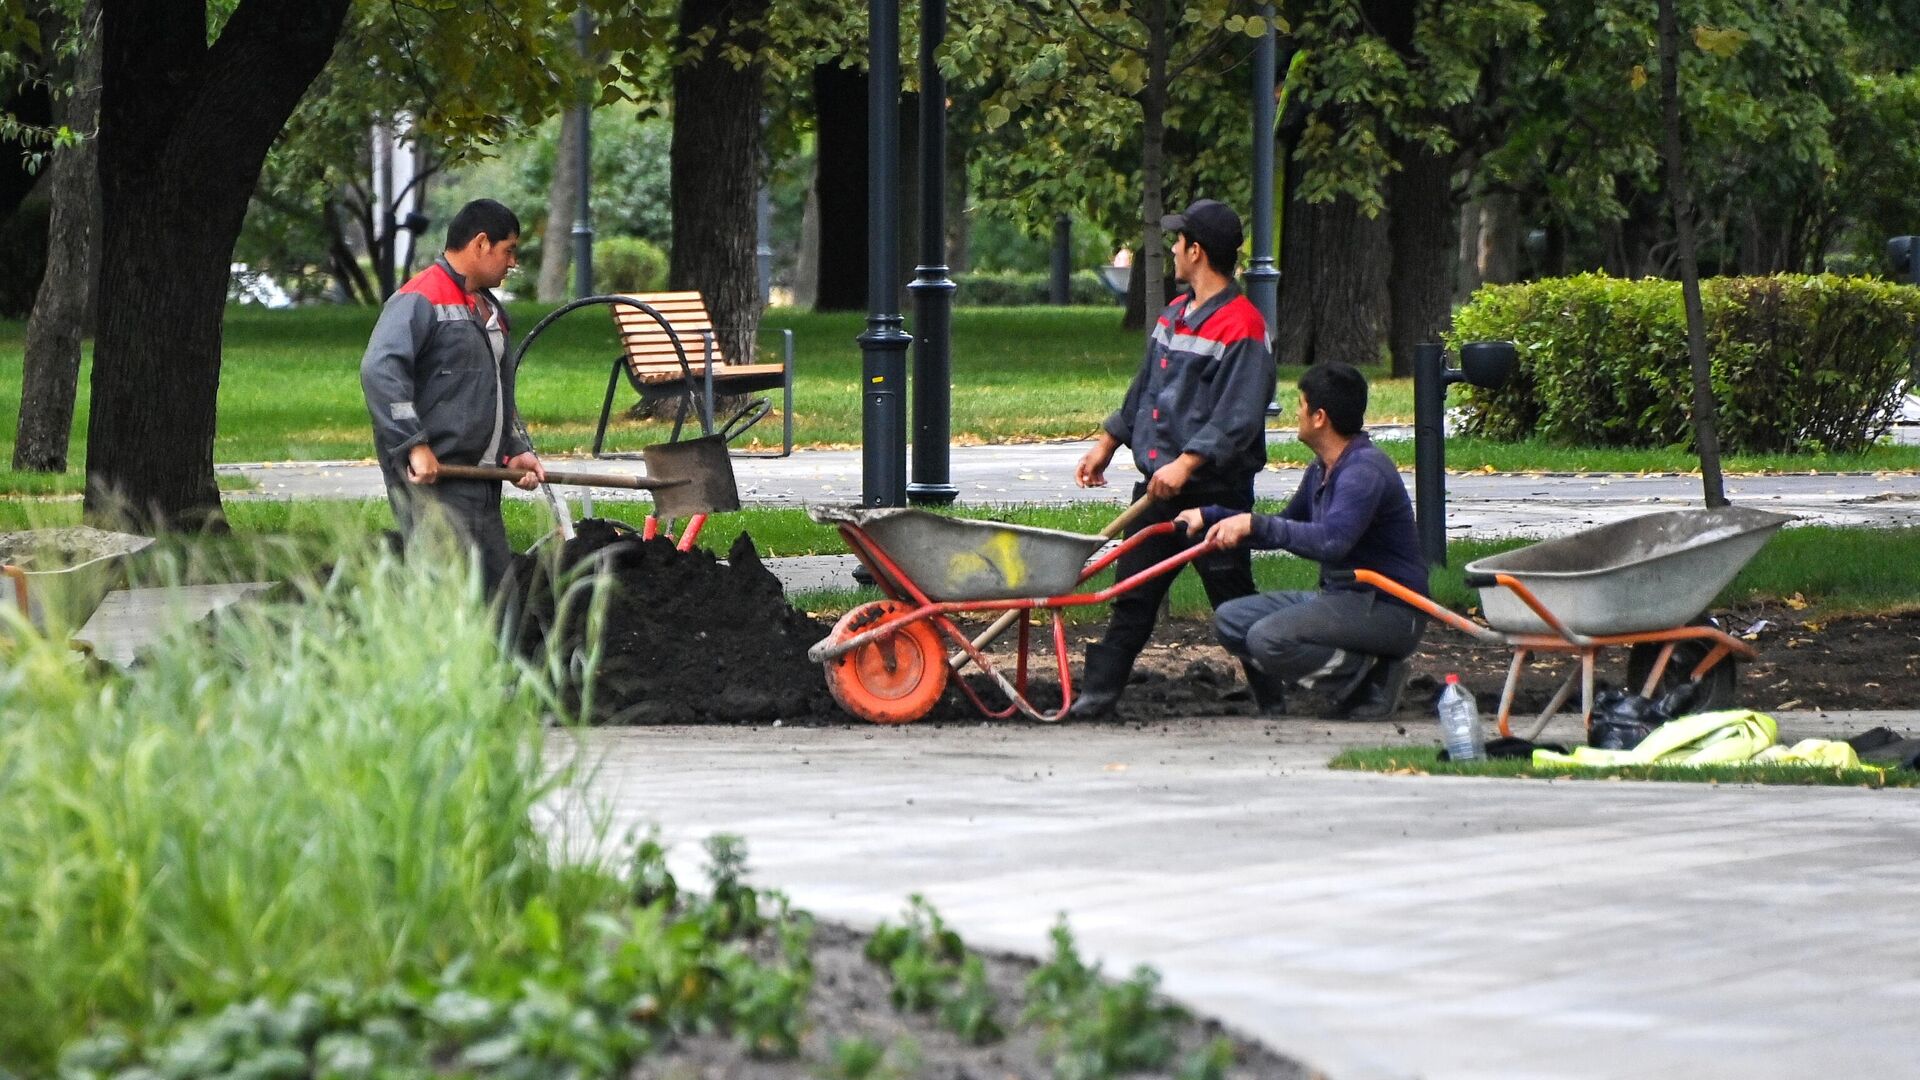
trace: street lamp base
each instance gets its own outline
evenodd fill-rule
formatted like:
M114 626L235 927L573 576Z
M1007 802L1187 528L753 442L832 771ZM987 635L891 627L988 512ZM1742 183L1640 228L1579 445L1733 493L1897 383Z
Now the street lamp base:
M950 505L957 499L958 489L949 484L923 483L910 483L907 488L907 497L910 503L930 505Z

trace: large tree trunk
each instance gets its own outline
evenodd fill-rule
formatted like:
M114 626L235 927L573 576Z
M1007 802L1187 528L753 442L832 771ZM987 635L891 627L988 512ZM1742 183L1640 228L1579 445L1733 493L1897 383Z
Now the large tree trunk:
M568 298L568 270L571 264L572 228L579 211L578 189L580 176L579 149L587 112L582 107L567 110L563 116L550 187L537 290L538 300L553 303Z
M671 154L671 196L674 231L668 278L673 289L698 289L707 301L721 349L731 362L751 362L762 307L757 272L757 200L762 172L761 131L764 67L756 62L737 68L724 56L723 46L734 45L757 54L759 37L745 28L764 15L769 0L682 0L678 51L707 39L698 57L675 66Z
M1167 0L1148 0L1141 16L1148 32L1147 82L1138 95L1143 111L1142 146L1142 246L1134 261L1140 271L1133 276L1142 280L1141 324L1125 328L1151 331L1151 325L1169 301L1163 286L1167 252L1160 225L1164 210L1164 180L1162 168L1166 129L1165 119L1168 97L1168 64L1170 52Z
M1280 363L1311 364L1335 359L1358 365L1378 364L1385 341L1388 298L1386 283L1389 254L1387 223L1383 218L1366 218L1355 201L1347 198L1316 204L1289 197L1282 240L1277 357Z
M81 355L81 338L92 286L91 259L97 186L96 155L100 76L99 16L102 0L88 0L81 13L81 47L67 75L75 92L56 104L56 122L88 136L79 145L54 153L49 178L52 194L48 259L27 330L17 438L12 461L15 470L66 472Z
M1518 196L1510 192L1494 192L1486 195L1480 202L1479 248L1477 254L1479 280L1486 284L1505 284L1519 281L1522 228Z
M1391 261L1388 283L1390 310L1389 344L1392 374L1403 377L1412 375L1414 346L1433 339L1451 325L1452 269L1457 231L1453 213L1450 164L1443 157L1417 144L1401 142L1397 158L1402 168L1388 180L1389 234Z
M815 311L865 311L867 267L867 73L827 64L814 68L813 83L816 124L816 184L819 236Z
M233 247L267 150L329 57L350 0L315 0L295 6L242 0L212 45L207 42L205 3L187 0L107 4L102 20L103 78L99 155L103 252L88 445L87 514L98 518L121 510L148 527L192 527L217 522L220 506L212 459L223 316Z

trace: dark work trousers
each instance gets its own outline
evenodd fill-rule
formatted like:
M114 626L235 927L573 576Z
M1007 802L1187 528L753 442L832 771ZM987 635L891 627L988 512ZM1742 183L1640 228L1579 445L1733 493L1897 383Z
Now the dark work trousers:
M1134 657L1143 649L1150 638L1161 603L1177 575L1170 572L1144 582L1115 599L1103 643ZM1251 570L1251 553L1244 545L1233 550L1206 554L1190 564L1200 577L1211 605L1217 610L1228 601L1253 595L1256 589ZM1249 511L1253 504L1253 485L1251 476L1240 484L1186 489L1172 499L1155 502L1129 525L1124 535L1129 537L1152 524L1170 521L1185 509L1217 505ZM1183 538L1176 533L1144 542L1116 562L1116 582L1200 543L1205 534ZM1147 486L1143 481L1133 488L1134 501L1146 494Z
M1417 648L1426 624L1426 616L1369 589L1310 592L1276 591L1245 597L1216 607L1215 628L1219 641L1229 652L1252 663L1270 677L1311 686L1319 677L1352 672L1350 656L1404 659Z
M428 486L409 483L404 474L383 465L382 471L391 507L402 534L411 542L429 507L437 506L463 541L473 550L480 563L487 597L496 593L509 568L512 556L501 513L502 481L442 480Z

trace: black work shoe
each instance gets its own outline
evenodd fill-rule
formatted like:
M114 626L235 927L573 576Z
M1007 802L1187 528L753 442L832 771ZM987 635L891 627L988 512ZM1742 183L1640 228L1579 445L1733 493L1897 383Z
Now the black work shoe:
M1396 659L1378 658L1351 687L1337 699L1336 715L1342 718L1365 720L1385 719L1395 712L1411 672L1410 658Z
M1067 713L1067 720L1103 720L1112 716L1130 675L1134 657L1123 649L1102 644L1091 644L1087 646L1083 673L1079 691Z
M1280 681L1272 678L1243 658L1241 665L1257 712L1262 715L1273 716L1285 715L1287 709L1285 692Z

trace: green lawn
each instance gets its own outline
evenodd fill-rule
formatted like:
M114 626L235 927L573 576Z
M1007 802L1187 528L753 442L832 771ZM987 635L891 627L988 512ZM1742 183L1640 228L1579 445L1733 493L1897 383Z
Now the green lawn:
M1436 747L1401 747L1347 750L1328 763L1331 769L1380 772L1397 775L1433 775L1562 780L1635 780L1700 783L1905 788L1920 786L1920 772L1901 769L1841 769L1782 764L1750 764L1699 766L1655 765L1606 768L1540 767L1525 758L1467 762L1439 761Z
M1139 337L1119 329L1117 310L1098 308L962 309L954 314L953 430L955 443L1086 437L1118 402L1139 360ZM227 316L215 461L366 459L372 450L356 369L376 313L366 308L318 307L287 311L233 308ZM541 451L552 455L588 449L616 345L609 317L599 308L570 314L544 333L527 357L520 384L520 403ZM796 339L796 438L805 446L855 446L861 441L859 336L865 321L859 313L823 314L776 308L766 319L762 350L777 350L780 330L791 329ZM1685 451L1596 451L1459 439L1449 444L1449 466L1457 470L1538 471L1691 471L1696 465ZM1858 457L1730 458L1729 472L1920 469L1920 447L1882 448ZM17 414L24 325L0 321L0 452L10 455ZM1376 370L1370 418L1378 424L1411 421L1412 385ZM617 419L609 435L612 449L632 449L664 438L667 425ZM18 477L0 471L0 493L78 490L78 481ZM511 308L516 327L524 333L552 308L520 303ZM1273 449L1276 460L1305 461L1305 449L1283 440ZM1281 425L1291 424L1291 374L1283 372ZM754 429L761 445L778 437L777 416ZM76 426L71 459L84 461L84 418ZM1386 443L1388 452L1410 467L1412 444ZM635 399L623 382L616 397L616 414ZM86 416L88 375L83 371L77 416Z

